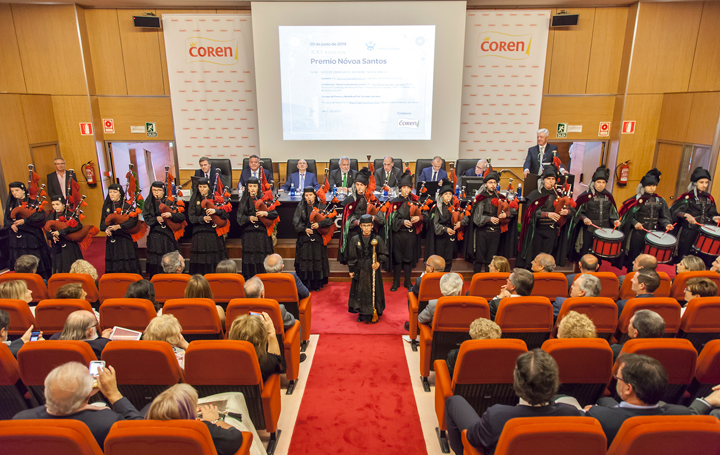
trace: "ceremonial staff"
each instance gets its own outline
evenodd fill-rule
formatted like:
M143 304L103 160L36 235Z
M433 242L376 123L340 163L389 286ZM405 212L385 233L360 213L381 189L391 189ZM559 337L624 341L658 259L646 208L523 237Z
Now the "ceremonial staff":
M375 304L376 281L375 276L376 270L372 269L372 297L373 311L372 322L374 323L378 321L378 316ZM371 239L371 244L373 248L373 267L377 257L376 252L376 246L378 242L376 238Z

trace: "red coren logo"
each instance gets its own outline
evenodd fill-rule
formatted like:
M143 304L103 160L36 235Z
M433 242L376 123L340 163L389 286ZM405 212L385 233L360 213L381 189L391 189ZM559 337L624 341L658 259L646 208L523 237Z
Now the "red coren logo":
M186 63L191 63L202 62L223 65L233 65L238 64L238 40L233 40L223 41L199 37L193 37L185 39L185 57Z
M512 35L491 31L478 35L477 57L496 57L513 60L521 60L529 58L532 39L532 34L522 35Z

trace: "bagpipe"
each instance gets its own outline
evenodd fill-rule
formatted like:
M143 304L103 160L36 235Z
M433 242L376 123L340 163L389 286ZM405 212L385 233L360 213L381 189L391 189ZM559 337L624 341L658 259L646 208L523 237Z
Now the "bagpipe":
M461 202L457 196L453 196L452 204L449 208L451 215L451 219L453 230L457 223L462 221L465 216L469 216L470 215L465 213L467 212L467 207L471 204L466 202L466 209L461 208ZM450 163L451 169L450 179L453 183L453 188L457 188L457 183L458 179L455 170L454 163ZM458 240L464 240L464 226L461 225L456 231L456 236ZM464 199L464 188L463 186L462 195ZM470 214L472 209L470 209Z
M220 177L221 170L216 168L217 174L216 172L217 177L213 184L212 191L208 193L209 198L202 198L201 207L204 211L208 209L221 210L230 213L232 209L230 202L230 193L226 190L225 190ZM217 235L221 236L228 233L230 228L229 220L221 218L220 216L214 214L210 216L213 223L212 227L216 230ZM259 174L264 174L264 171Z
M260 168L260 172L258 173L259 177L259 187L258 191L262 194L262 199L269 200L273 198L272 191L272 187L265 177L265 170L263 166L263 160L259 160ZM301 192L304 189L300 189Z
M321 210L316 207L314 207L310 215L310 223L320 223L329 217L333 219L337 217L337 211L336 206L339 202L337 198L332 198L332 206L328 205L325 209ZM333 222L329 227L319 227L318 231L322 237L324 245L328 244L337 228L336 224Z
M379 213L381 209L384 204L381 204L375 195L374 192L376 188L376 183L374 173L374 163L371 162L371 155L367 155L368 161L368 168L370 172L370 176L369 180L364 196L366 200L367 204L367 209L365 213L370 215L375 216Z
M182 189L180 185L174 186L175 178L169 171L169 166L165 166L165 183L166 189L169 193L166 198L167 204L161 202L158 206L159 213L183 213L185 210L185 203L178 197L182 197ZM187 225L187 221L177 222L172 221L172 219L168 218L162 221L173 231L175 239L178 240L184 235L184 230Z
M255 211L258 212L263 211L268 212L273 210L280 205L279 200L280 194L277 194L272 201L271 205L269 207L266 203L266 199L262 198L255 200ZM280 219L279 216L273 220L271 220L263 216L264 217L258 217L260 221L266 228L268 237L272 236L275 229L275 225L279 223Z
M127 198L116 211L105 218L105 224L109 226L114 225L120 225L128 221L132 218L136 218L142 213L142 209L138 206L138 202L143 200L142 196L137 185L137 179L132 169L135 166L130 162L128 172L126 175L126 183L125 194ZM146 234L147 226L144 221L138 220L137 224L131 228L124 231L131 236L133 241L136 242ZM110 241L114 243L114 238Z
M45 184L38 188L38 182L40 181L40 177L34 170L34 166L29 163L28 188L27 201L22 202L19 206L14 208L11 212L11 218L13 221L28 218L37 212L37 211L44 210L44 207L47 203L46 199L47 195L45 191Z
M418 222L414 223L416 234L419 234L422 230L424 225L423 212L427 212L431 209L434 202L430 196L424 182L422 182L421 187L418 194L411 197L412 201L408 202L410 215L412 217L417 216L420 218ZM424 197L424 200L420 199Z
M75 173L73 169L69 169L66 173L66 178L67 184L66 191L67 199L64 213L56 220L50 220L45 223L44 230L48 232L57 231L69 228L75 228L85 217L80 207L87 206L85 199L85 195L80 196L80 190L78 182L73 178ZM65 236L69 240L78 243L83 252L90 245L93 237L99 233L99 229L91 225L84 225L81 229Z
M576 202L572 198L572 190L571 186L567 183L563 184L565 185L560 186L558 191L558 185L554 188L556 195L556 197L553 203L554 212L558 214L563 210L576 207ZM558 224L561 228L568 220L562 215L558 221Z

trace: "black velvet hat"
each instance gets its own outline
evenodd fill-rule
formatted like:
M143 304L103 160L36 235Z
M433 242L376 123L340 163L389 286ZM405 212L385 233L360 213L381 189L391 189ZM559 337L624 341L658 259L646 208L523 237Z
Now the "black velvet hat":
M696 167L691 175L691 182L696 182L701 179L707 179L712 180L712 178L708 170L705 169L701 167Z
M661 172L655 168L653 168L644 175L640 183L643 187L653 185L658 185L660 180Z
M372 215L366 214L365 214L360 217L359 224L363 224L374 223L374 219Z
M549 165L545 166L540 178L544 179L550 177L552 177L557 178L558 174L557 168L553 165Z
M445 178L447 179L443 179L439 194L441 195L448 192L453 193L454 193L454 187L453 182L449 179Z
M484 179L484 182L487 182L489 180L493 180L497 182L501 181L500 180L500 177L498 173L497 172L493 170L494 171L490 171Z
M355 182L359 182L365 185L368 185L370 180L371 174L368 168L364 167L356 174L355 178Z
M413 180L412 175L409 169L406 169L399 179L399 183L398 185L399 187L408 186L412 188L413 186Z
M602 180L609 181L610 173L609 169L605 166L601 166L597 168L592 177L592 181Z

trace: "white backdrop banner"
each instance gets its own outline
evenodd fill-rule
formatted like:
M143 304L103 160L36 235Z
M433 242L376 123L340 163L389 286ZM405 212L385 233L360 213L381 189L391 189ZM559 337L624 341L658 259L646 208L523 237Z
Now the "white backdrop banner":
M256 93L251 21L250 15L163 15L163 24L179 169L198 169L198 158L202 156L231 159L232 168L240 168L244 158L254 153L259 154L258 143Z
M459 158L490 158L495 168L522 166L529 147L535 145L540 115L550 15L550 11L497 10L493 11L471 11L467 13Z

